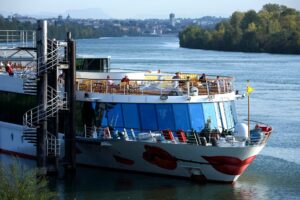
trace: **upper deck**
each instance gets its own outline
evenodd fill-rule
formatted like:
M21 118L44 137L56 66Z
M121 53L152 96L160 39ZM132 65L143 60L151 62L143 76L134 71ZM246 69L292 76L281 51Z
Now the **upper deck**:
M105 97L118 96L118 97L127 96L127 97L134 96L137 98L145 96L149 98L157 96L162 100L166 100L171 97L171 98L176 99L176 97L185 97L185 100L191 101L191 99L200 97L210 99L217 95L222 96L233 96L234 92L233 81L233 77L223 76L219 76L218 80L216 76L207 75L205 80L199 81L199 74L191 73L182 73L180 78L174 78L174 74L166 73L134 72L136 73L120 72L98 73L90 72L77 72L76 85L77 93L82 94L76 96L86 100L90 99L95 100ZM122 78L126 76L129 78L130 82L121 82ZM110 78L106 79L108 75Z
M122 98L135 97L135 99L140 98L142 102L147 101L146 99L142 100L141 97L148 97L148 101L151 97L159 97L160 100L173 99L173 101L177 97L184 97L184 100L192 101L198 98L213 100L211 99L217 96L226 97L230 97L231 101L235 97L234 93L233 78L226 76L220 76L217 81L216 76L208 75L206 76L206 80L199 81L199 74L191 73L182 73L180 79L174 79L174 74L168 73L131 72L76 72L76 91L78 100L89 101L106 97L107 101L111 101L112 96ZM9 85L14 85L16 88L16 82L23 82L16 79L23 79L29 76L34 76L35 66L21 66L21 65L14 68L15 75L13 79L9 78L4 66L0 67L0 75L4 76L5 82ZM22 83L20 83L17 91L10 91L13 92L22 92ZM121 82L122 78L128 76L130 82ZM4 88L1 88L5 91L9 91ZM107 76L111 76L108 81Z

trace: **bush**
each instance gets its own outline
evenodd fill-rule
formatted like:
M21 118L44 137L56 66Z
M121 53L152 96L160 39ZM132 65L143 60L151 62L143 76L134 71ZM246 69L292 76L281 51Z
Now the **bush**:
M51 192L48 188L48 181L44 178L37 178L37 169L28 169L21 166L21 164L15 161L13 164L6 166L0 166L0 196L1 200L32 200L30 199L39 200L46 200L55 199L57 193Z

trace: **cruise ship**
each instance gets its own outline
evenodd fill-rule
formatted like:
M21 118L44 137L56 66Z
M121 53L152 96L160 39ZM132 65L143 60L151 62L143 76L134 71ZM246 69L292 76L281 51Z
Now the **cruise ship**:
M77 61L76 81L74 85L76 101L76 121L74 129L76 136L76 163L82 165L174 176L204 181L214 181L228 183L235 182L265 146L272 130L270 126L262 123L250 124L240 122L236 113L235 104L236 100L244 98L234 88L234 78L226 76L212 76L208 75L203 79L199 79L199 73L169 73L161 71L151 71L141 72L125 70L109 70L109 57L102 59L82 59ZM39 73L39 66L33 63L25 67L21 61L19 67L15 68L13 77L4 69L7 63L3 62L0 73L0 153L11 154L30 159L39 159L37 155L37 141L39 124L43 121L59 115L60 110L68 110L68 104L64 94L66 78L63 73L64 65L59 62L51 65L49 60L44 71L54 68L58 71L55 77L58 81L54 88L47 86L47 104L37 106L36 90ZM50 132L45 136L47 156L58 157L63 157L64 147L63 142L65 137L63 132L56 136ZM98 66L94 63L101 63L102 68ZM105 62L105 70L102 69ZM43 107L45 111L41 114Z

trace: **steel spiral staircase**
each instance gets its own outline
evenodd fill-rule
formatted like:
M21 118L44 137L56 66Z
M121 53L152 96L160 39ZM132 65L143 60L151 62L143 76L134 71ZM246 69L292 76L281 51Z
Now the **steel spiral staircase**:
M41 104L27 111L23 116L23 138L36 146L37 144L37 129L42 121L46 120L51 117L54 117L58 114L59 110L67 110L67 97L65 93L63 94L60 92L49 86L47 86L47 104ZM53 43L57 41L48 40L48 46L47 60L46 64L41 66L37 68L35 72L24 74L23 79L23 89L25 94L33 95L37 95L37 84L38 80L42 73L47 73L53 69L59 68L60 64L60 58L58 54L59 50L59 46L57 44L53 49ZM58 157L60 153L60 142L58 138L54 134L47 132L46 140L47 148L47 156L51 156ZM42 58L37 58L37 62L41 62Z
M47 64L43 65L36 69L34 69L35 71L32 70L24 71L22 75L23 81L23 90L25 94L34 95L38 94L37 93L37 85L38 77L44 72L57 68L61 69L65 69L68 63L64 62L59 54L60 46L55 44L55 48L53 48L55 41L50 40L46 40L48 45L47 47L48 51L46 58L47 56ZM36 59L37 62L41 62L44 58L41 57Z

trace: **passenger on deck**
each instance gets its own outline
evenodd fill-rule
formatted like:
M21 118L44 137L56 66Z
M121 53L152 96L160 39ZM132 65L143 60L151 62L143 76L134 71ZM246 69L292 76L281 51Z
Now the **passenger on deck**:
M123 83L125 83L129 84L130 80L126 74L125 77L121 79L122 84Z
M112 79L111 79L109 75L107 75L106 82L106 93L109 93L107 92L111 93L113 88L114 83Z
M180 79L181 77L180 76L180 72L176 72L175 74L176 75L171 78L173 79Z
M114 84L113 80L111 79L109 75L107 75L106 84L108 86L110 86Z
M14 75L14 71L12 65L11 61L10 63L9 61L6 65L5 69L6 71L9 75L9 76L13 77Z
M128 93L129 89L129 84L130 80L126 74L125 77L121 79L121 86L122 86L124 90L124 94L127 93Z
M205 83L206 81L206 74L204 73L200 76L199 80L201 83Z
M176 79L181 79L180 72L176 72L175 74L176 75L171 78L174 79L173 84L173 88L178 88L179 84L179 81Z

